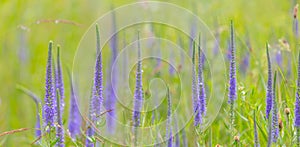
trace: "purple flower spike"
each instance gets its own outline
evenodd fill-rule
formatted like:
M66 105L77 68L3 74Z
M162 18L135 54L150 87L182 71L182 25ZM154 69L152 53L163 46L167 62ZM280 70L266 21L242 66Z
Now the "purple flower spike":
M58 147L62 147L66 146L64 144L64 132L62 120L62 115L59 110L61 110L60 105L60 99L61 99L59 95L59 91L57 88L57 98L56 96L57 100L57 124L58 124L56 128L56 137L58 140L56 144Z
M200 42L201 42L200 36L199 34L199 38L198 55L198 83L199 93L198 100L200 104L200 110L199 110L203 117L206 113L206 98L205 87L203 75L203 71L202 58L204 57L202 53L201 55L202 50L201 52Z
M69 73L71 89L70 104L69 124L68 127L70 133L73 140L75 140L77 135L80 134L81 121L81 117L80 112L78 107L77 98L75 91L74 84L73 85L71 74Z
M295 111L294 109L295 115L295 119L294 123L295 127L300 127L300 53L299 51L298 62L298 72L297 87L296 96L295 107Z
M134 105L133 116L132 121L133 119L133 124L134 138L135 138L134 142L136 145L137 141L137 128L140 124L140 113L142 109L143 96L142 81L142 67L141 52L139 38L139 33L138 36L138 60L136 72L136 84L134 98Z
M276 99L276 73L275 71L274 78L273 88L273 92L272 95L273 93L272 108L272 142L277 142L278 136L279 136L278 119L278 111Z
M62 73L60 54L60 46L58 46L57 49L57 64L55 77L55 81L56 89L58 89L59 93L60 101L60 114L63 114L65 104L64 103L64 86Z
M117 50L118 46L117 33L115 12L113 12L112 15L112 29L113 35L110 42L110 46L112 50L112 54L110 63L110 67L108 68L106 92L106 97L107 97L105 105L106 106L106 110L109 110L109 112L107 112L107 127L108 133L113 134L115 131L115 120L116 114L115 110L116 100L117 99L115 94L114 91L115 90L117 89L117 80L118 82L117 75L117 70L112 68L117 57Z
M96 43L97 55L95 68L94 79L93 94L92 94L94 99L93 101L94 111L96 114L96 116L99 116L101 113L101 109L103 102L103 82L102 59L102 54L100 48L100 37L98 25L96 25L96 35L97 39ZM97 121L96 119L95 121Z
M59 140L57 143L58 146L60 147L64 147L64 133L62 117L63 113L64 101L64 90L62 77L62 73L60 59L60 46L58 46L57 49L57 67L55 76L56 82L57 95L56 96L57 120L58 125L56 128L56 137L60 139Z
M90 102L90 107L89 118L92 124L93 123L95 125L97 124L99 115L101 114L101 109L103 101L103 81L102 62L102 54L100 48L100 37L98 25L96 23L96 49L97 53L95 66L94 77L94 81L92 90L92 94ZM93 136L95 132L94 128L90 125L88 126L87 135L88 137L92 137ZM87 146L93 145L89 138L87 138L86 143Z
M298 72L297 87L296 96L295 105L294 112L295 114L294 125L296 128L297 145L300 145L300 53L299 51L298 62Z
M273 93L272 86L272 70L270 58L269 53L268 44L266 44L267 59L268 61L268 81L267 86L266 101L266 118L269 118L269 115L272 108L272 95L273 97L272 91Z
M172 110L171 99L170 94L169 87L167 87L167 93L168 107L167 118L166 137L168 140L167 145L168 147L172 147L173 138L172 137L172 126L171 121L172 123L171 114L171 108Z
M134 99L134 106L133 119L134 127L138 127L140 124L140 112L142 108L143 95L142 84L142 66L140 46L139 39L139 34L138 36L138 61L136 75L136 85Z
M235 53L235 45L234 30L233 23L231 20L231 24L230 29L231 27L230 36L230 49L231 53L230 60L230 65L229 84L229 98L228 103L232 103L236 100L237 96L237 87L236 70Z
M55 109L54 105L55 99L54 101L55 96L54 85L53 81L53 77L52 72L53 72L52 59L52 48L53 42L51 41L49 42L48 57L46 71L46 86L45 91L46 89L45 98L45 103L43 107L43 113L44 125L47 127L53 127L54 125ZM48 132L50 128L47 128L47 130Z
M193 102L194 116L194 126L199 126L197 125L201 124L201 113L199 112L200 110L199 95L198 93L199 91L196 79L197 79L196 73L195 60L195 40L193 43L193 48L192 61L193 65L192 70L192 98Z

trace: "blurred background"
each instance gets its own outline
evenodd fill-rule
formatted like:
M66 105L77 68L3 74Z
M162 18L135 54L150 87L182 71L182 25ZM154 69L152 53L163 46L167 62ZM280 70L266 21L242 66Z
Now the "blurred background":
M142 0L138 1L130 0L96 0L76 1L72 0L58 1L51 1L47 0L43 1L35 0L26 1L12 0L1 0L0 5L0 80L0 132L21 128L33 128L35 121L35 114L36 110L35 105L31 99L23 93L16 89L16 85L22 85L31 90L43 99L44 91L44 84L48 44L49 40L53 40L56 44L60 44L62 48L62 60L64 68L71 68L76 50L81 38L92 23L102 15L114 8L135 2L145 2ZM294 94L293 85L295 81L296 70L296 40L292 32L293 22L293 9L297 2L296 0L289 0L285 1L279 0L254 0L250 1L244 0L220 0L216 1L196 0L188 0L184 1L176 0L167 0L167 2L181 6L197 14L207 25L212 32L220 32L220 47L225 53L227 48L228 33L227 30L231 19L235 22L237 41L238 41L237 50L239 55L238 62L242 62L243 55L250 54L249 68L240 83L246 92L245 97L251 95L251 90L255 87L263 92L257 92L249 100L253 105L245 110L241 108L240 112L243 113L254 107L256 103L263 103L265 95L263 91L266 78L266 73L261 78L260 72L266 72L265 47L267 40L273 48L271 52L275 60L277 52L282 54L282 69L286 85L282 86L282 92L283 98L288 99L284 104L287 107L293 107L293 98ZM0 145L7 146L14 146L18 144L29 145L34 139L34 129L17 134L9 135L0 137ZM245 133L247 127L252 126L251 114L241 115L240 119L247 119L245 122L237 120L241 125L240 130L241 134ZM226 116L222 116L227 113L222 109L220 114L214 124L213 129L218 130L223 127L222 124ZM226 144L227 140L222 138L222 134L217 133L212 138L214 139L213 144L219 143ZM251 144L251 139L252 135L246 136L244 139L245 144ZM69 86L66 86L66 102L69 101ZM68 83L67 72L64 72L65 76L65 83ZM69 109L69 105L66 103L65 111ZM290 73L287 72L290 65ZM288 59L292 61L287 63ZM286 77L290 74L289 78Z

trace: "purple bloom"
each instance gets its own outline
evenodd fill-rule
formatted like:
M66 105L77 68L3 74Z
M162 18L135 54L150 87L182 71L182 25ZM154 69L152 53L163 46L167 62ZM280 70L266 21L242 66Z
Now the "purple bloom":
M62 72L60 60L60 46L58 46L57 49L57 67L55 76L56 82L57 96L56 94L57 100L56 99L57 117L57 121L58 125L56 128L57 130L56 135L59 140L57 143L59 147L63 147L64 145L64 132L63 128L62 117L64 105L64 89L62 77Z
M254 121L254 147L260 147L259 141L258 138L257 126L256 121L256 116L254 111L254 119L253 117Z
M45 91L46 89L45 98L45 103L43 107L43 113L44 125L47 127L53 127L54 125L55 110L54 103L55 102L54 100L55 96L53 79L52 74L53 70L52 67L52 48L53 42L51 41L49 42L48 57L46 71L46 84ZM47 128L48 130L51 128Z
M77 135L80 134L81 118L80 112L78 107L77 98L74 87L71 76L69 73L70 81L71 90L70 103L70 107L69 124L68 126L70 134L73 140L75 140Z
M295 107L295 111L294 109L295 115L294 126L298 128L299 130L300 126L300 53L299 51L298 62L298 72L297 87L296 94ZM297 137L299 137L298 135Z
M98 25L96 25L96 39L97 37L96 43L96 47L97 53L95 67L94 76L94 80L90 105L89 120L90 118L91 123L96 124L97 124L99 115L101 114L101 108L103 101L103 84L102 61L102 54L100 48L100 38ZM88 126L87 135L89 137L93 136L95 132L94 128L91 127L93 126ZM87 146L88 144L92 144L88 138L86 141Z
M96 25L96 35L97 39L96 43L97 55L95 67L94 76L93 93L92 92L93 98L93 104L94 110L93 110L97 117L98 116L101 114L101 109L103 102L103 83L102 60L102 54L100 48L100 37L99 32L98 25ZM96 119L95 121L97 121Z
M133 119L134 127L138 127L140 124L140 112L142 108L143 95L142 84L142 66L140 46L139 39L139 35L138 37L138 61L136 73L136 85L134 97L134 106Z
M231 27L230 36L230 45L231 49L230 66L229 83L229 95L228 103L232 103L236 100L237 96L237 87L236 70L235 53L235 45L234 30L233 23L231 20L231 24L230 29Z
M57 49L57 64L55 78L55 82L56 88L59 92L60 100L60 113L63 114L64 108L64 86L62 72L61 64L60 59L60 46L58 46Z
M142 109L143 96L142 81L142 67L141 52L139 38L139 33L138 36L138 60L136 72L136 84L134 98L134 102L133 119L132 117L133 122L135 143L134 141L135 145L136 143L137 139L137 132L136 128L140 125L140 113Z
M107 110L111 110L107 113L107 128L108 132L113 134L115 130L115 119L116 115L115 110L116 100L116 96L114 92L115 89L116 91L117 85L117 70L115 69L113 70L112 68L117 57L117 44L118 46L117 38L116 21L115 14L113 11L112 16L112 29L113 35L110 42L110 46L112 50L112 54L110 63L110 67L108 69L107 83L106 90L106 97L107 97L105 105Z
M200 42L201 40L200 41L200 37L199 35L199 39L198 54L198 86L199 90L198 95L199 93L198 100L200 104L200 110L199 110L202 115L205 115L206 113L206 99L205 86L203 76L203 71L202 58L204 57L202 53L201 55L202 50L201 52Z
M273 93L272 108L272 140L273 142L277 142L278 137L279 135L278 120L278 110L276 100L276 92L275 94L276 86L276 73L275 71L274 78L273 88L273 92L272 95Z
M171 108L172 110L171 100L169 88L168 86L167 91L167 96L168 104L167 119L167 124L166 129L167 127L166 132L166 137L168 140L167 145L168 147L172 147L172 140L173 142L172 135L172 128L171 121L172 123L171 116Z
M268 81L267 86L266 101L266 118L269 118L269 115L272 108L272 95L273 97L272 91L273 93L272 86L272 70L270 58L269 53L268 44L266 44L267 59L268 61Z
M59 91L57 88L57 98L56 96L57 100L57 120L58 126L56 128L56 136L58 140L56 144L56 145L60 147L64 147L65 146L64 143L64 133L62 119L62 115L60 111L61 110L60 105L61 107L60 103L60 99L61 99L59 95Z
M192 70L192 98L193 102L194 116L194 126L199 126L197 125L201 124L201 113L199 112L200 106L199 97L197 96L199 96L198 92L199 92L197 83L196 78L197 80L196 75L195 58L195 40L193 43L193 48L192 61L193 65Z

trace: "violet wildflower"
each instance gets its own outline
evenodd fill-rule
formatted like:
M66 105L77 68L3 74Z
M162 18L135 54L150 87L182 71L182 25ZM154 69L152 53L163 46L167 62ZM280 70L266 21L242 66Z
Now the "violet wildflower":
M58 124L56 128L56 137L58 140L56 144L58 147L62 147L66 146L64 144L64 132L62 120L61 108L59 107L61 107L60 100L61 99L59 93L59 91L58 88L56 93L57 97L56 95L57 102L56 100L57 104L57 115L56 120L57 118L57 124Z
M107 119L106 117L107 123L107 128L108 132L113 134L115 130L115 120L116 114L115 110L116 100L116 96L114 92L115 89L116 91L117 85L117 71L115 68L113 71L113 65L116 60L117 56L117 48L118 43L117 38L116 21L115 12L113 12L112 15L112 29L113 35L110 42L110 46L112 50L111 60L110 63L110 67L108 68L107 77L106 96L107 97L105 105L106 105L106 110L109 110L109 112L107 112Z
M230 66L229 81L229 98L228 103L232 103L236 100L237 96L237 86L236 73L236 69L235 52L235 46L234 29L233 23L231 20L231 24L230 29L231 29L230 34L230 44L231 50L230 48L231 53L230 60Z
M192 63L192 93L193 106L194 112L194 126L199 126L200 123L201 125L201 115L199 108L200 110L199 96L198 92L199 92L197 83L196 79L197 79L195 63L195 40L193 43Z
M92 94L94 99L93 101L94 111L97 117L98 116L99 116L101 112L101 108L103 103L103 83L102 60L102 54L100 48L100 37L98 25L96 25L96 43L97 55L95 67L94 76L93 94Z
M45 89L46 91L45 96L45 100L44 98L45 103L43 107L43 114L44 124L46 127L47 131L49 131L51 127L55 126L54 125L55 111L54 103L55 93L54 89L53 76L52 56L52 47L53 43L51 40L49 43L48 53L48 57L46 71L46 85Z
M56 89L58 89L60 100L60 114L63 114L64 108L64 86L62 73L60 54L60 46L57 46L57 64L55 77L55 81Z
M96 49L97 53L95 66L94 77L94 81L92 91L92 95L90 100L89 117L91 123L96 124L98 123L98 118L101 113L101 108L103 101L103 81L102 62L102 54L100 48L100 37L98 25L96 23ZM93 136L95 132L94 128L90 124L87 129L87 137L91 137ZM93 146L93 142L89 139L91 138L87 138L86 143L87 146Z
M234 29L233 23L231 20L230 31L230 48L231 54L230 58L229 81L229 89L228 98L229 96L228 102L230 105L230 124L231 130L233 130L234 124L234 101L236 100L237 96L237 87L236 70L235 53L235 46ZM233 136L233 131L232 134Z
M199 38L198 55L198 83L199 93L198 91L199 97L198 95L198 100L200 104L200 106L199 110L203 117L206 113L206 96L204 80L203 75L203 71L202 58L204 57L202 53L201 55L202 50L201 52L200 42L201 42L200 36L199 34Z
M277 142L278 137L279 133L278 122L278 111L276 99L276 91L275 93L276 89L276 72L275 70L273 85L273 91L272 95L273 93L272 106L272 142Z
M69 121L68 128L71 136L73 140L75 140L77 135L80 134L81 121L81 117L77 101L77 96L75 92L74 84L73 84L71 75L69 72L70 84L71 88L70 103Z
M266 118L269 118L269 115L272 108L272 95L273 97L272 91L273 93L272 86L272 70L270 58L268 46L268 44L266 44L266 49L268 64L268 81L267 86L266 101Z
M140 124L140 113L142 109L143 96L142 81L142 68L141 51L140 46L139 33L138 35L138 60L136 72L136 84L134 98L134 107L133 116L132 121L133 119L134 135L135 135L134 138L135 138L134 142L136 145L137 137L137 128Z
M171 114L171 108L172 110L171 99L170 94L169 87L167 87L167 100L168 104L167 119L166 133L166 137L168 140L167 145L168 147L172 147L173 138L172 137L172 126L171 121L172 123Z
M296 129L297 144L299 147L300 143L300 53L299 51L298 62L298 68L297 70L298 74L297 83L296 96L295 105L294 112L295 114L294 125Z
M254 147L260 147L259 141L258 138L257 126L255 111L254 112L254 117L253 115L254 123Z
M55 82L57 91L56 96L56 102L57 122L58 126L56 128L56 137L60 139L59 140L57 143L59 147L63 147L64 145L64 133L62 117L63 113L64 105L64 89L62 76L62 72L60 58L60 46L58 46L57 49L57 65L55 77Z

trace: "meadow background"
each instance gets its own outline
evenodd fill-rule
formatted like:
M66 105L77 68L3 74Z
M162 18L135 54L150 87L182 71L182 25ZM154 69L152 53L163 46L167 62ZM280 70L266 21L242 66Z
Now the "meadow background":
M283 71L278 83L278 100L280 117L283 122L283 135L278 144L285 144L289 146L293 139L292 135L293 111L287 119L284 112L284 108L294 108L297 57L298 53L297 40L292 31L293 19L293 9L298 1L292 0L285 1L279 0L252 1L240 0L224 1L226 0L214 1L192 0L182 1L168 0L167 2L175 4L190 10L199 16L213 32L218 29L222 30L220 40L220 47L225 53L227 48L229 21L233 20L235 24L237 45L237 63L239 64L246 52L250 54L249 67L245 73L238 72L239 97L237 103L237 128L239 133L241 145L253 146L253 110L258 109L257 117L260 141L262 146L266 145L267 133L264 117L265 107L265 84L267 80L267 66L265 50L265 43L269 42L271 47L270 51L275 69ZM1 46L0 57L0 79L1 83L0 94L0 132L21 128L33 128L35 123L35 105L31 99L15 88L19 84L24 85L42 98L44 94L44 83L48 41L52 40L62 46L62 61L64 67L71 67L76 49L81 38L90 25L98 18L113 7L117 7L137 1L128 0L98 1L94 0L84 1L43 1L33 0L29 1L3 0L0 4L0 42ZM223 134L231 134L228 128L228 107L226 99L218 116L205 136L208 145L214 146L218 144L229 146L231 138ZM29 145L35 139L34 130L23 132L0 137L0 145L6 146ZM276 64L275 58L277 51L281 51L283 63L281 67ZM69 110L69 86L66 86L66 105L65 110ZM195 138L190 135L189 145L194 145ZM193 130L191 126L186 130L187 134L194 134ZM68 84L67 72L64 72L66 85ZM65 20L56 24L55 20ZM247 39L251 45L251 50L247 44ZM289 44L287 48L285 41Z

